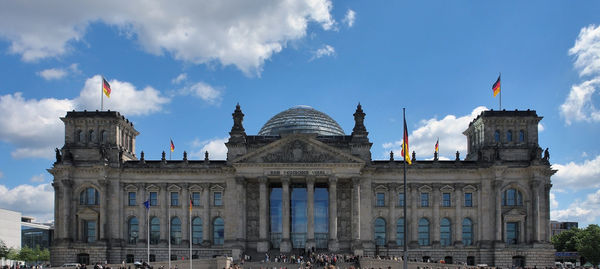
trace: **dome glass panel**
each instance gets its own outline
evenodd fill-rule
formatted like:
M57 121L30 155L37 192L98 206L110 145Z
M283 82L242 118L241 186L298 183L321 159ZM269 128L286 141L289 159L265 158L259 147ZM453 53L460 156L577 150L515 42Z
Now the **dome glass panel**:
M341 136L345 135L343 130L337 122L327 115L309 106L296 106L279 113L273 117L266 123L263 125L258 134L260 136L275 136L283 134L298 133L315 133L319 135L330 136Z

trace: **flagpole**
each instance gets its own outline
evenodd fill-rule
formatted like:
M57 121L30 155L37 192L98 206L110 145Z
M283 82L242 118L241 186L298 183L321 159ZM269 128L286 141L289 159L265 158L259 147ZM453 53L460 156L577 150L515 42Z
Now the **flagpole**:
M190 269L192 269L192 246L193 242L192 219L192 197L190 194L189 198L190 200L189 219L189 224L190 246L190 254L189 258L190 264Z
M101 110L99 111L103 111L103 92L104 84L103 80L104 82L104 78L105 77L101 76Z
M149 261L150 239L150 230L149 213L149 208L146 208L147 216L147 260L148 264L150 261ZM151 199L146 200L149 202L150 200Z
M168 229L169 237L168 254L168 259L169 269L171 269L171 221L170 216L171 218L170 211L170 206L168 206Z
M502 109L502 105L501 107L502 101L501 103L502 97L502 86L500 86L500 92L499 100L500 112ZM501 71L499 74L500 81L500 85L501 85Z
M404 235L403 250L403 269L407 269L408 268L407 261L408 256L407 253L407 222L406 223L407 217L407 203L408 199L406 199L407 195L406 169L406 157L408 148L405 146L407 142L403 141L404 152L403 157L403 169L404 173L403 184L404 182L403 189L404 193L403 214L404 223L403 228ZM406 122L405 119L405 108L403 108L403 115L404 123ZM404 134L408 131L404 129L403 136L404 138ZM403 125L406 126L406 124Z

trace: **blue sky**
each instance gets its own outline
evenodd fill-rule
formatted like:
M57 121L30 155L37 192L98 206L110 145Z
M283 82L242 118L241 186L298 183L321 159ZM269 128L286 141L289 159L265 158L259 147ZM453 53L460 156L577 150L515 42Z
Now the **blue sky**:
M596 1L382 1L233 1L183 1L176 6L161 1L104 1L96 3L65 1L0 1L0 130L0 207L21 211L42 220L52 220L53 195L50 175L45 171L52 166L55 147L62 147L64 131L60 118L69 110L95 110L100 108L100 75L104 76L112 85L111 99L105 99L105 109L118 110L131 120L141 134L137 139L137 154L143 149L147 159L158 159L172 137L176 146L173 158L180 158L185 149L193 159L201 159L206 149L214 159L224 159L224 142L232 125L231 114L238 101L246 115L244 122L247 134L255 134L272 115L295 105L309 105L326 113L339 122L346 133L351 132L356 104L360 101L366 114L365 124L370 134L374 159L386 159L390 150L397 151L401 133L402 107L406 107L412 147L420 160L431 158L436 138L440 138L441 156L451 158L457 149L466 155L466 140L461 133L477 113L486 108L498 109L498 98L492 97L491 85L502 71L502 104L505 109L534 109L543 117L540 128L540 147L550 147L551 163L558 172L552 179L552 219L579 221L582 226L600 222L600 147L596 137L600 132L600 49L600 2Z

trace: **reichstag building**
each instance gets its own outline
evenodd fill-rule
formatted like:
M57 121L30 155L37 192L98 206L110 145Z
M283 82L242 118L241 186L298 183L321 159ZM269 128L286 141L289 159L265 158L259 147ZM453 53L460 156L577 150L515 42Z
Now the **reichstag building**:
M193 245L192 259L224 254L238 259L243 253L296 253L307 250L365 255L403 255L404 238L408 243L408 255L411 260L441 260L504 267L515 265L545 267L553 266L554 250L550 242L549 194L552 174L547 150L543 152L538 143L538 123L542 118L534 111L484 111L474 119L463 133L468 145L467 154L456 152L455 160L416 160L412 152L413 164L407 167L407 193L404 192L402 159L373 160L363 109L359 104L353 114L355 122L351 134L346 134L336 121L324 113L307 106L295 106L269 119L255 136L247 134L243 126L244 115L239 105L234 110L226 160L212 160L207 153L204 160L188 160L185 152L182 159L166 160L164 151L161 160L145 160L143 151L136 153L136 137L139 133L131 122L116 111L71 111L61 118L65 125L65 145L56 151L56 162L49 171L54 176L55 204L55 237L51 252L51 264L110 262L146 260L148 241L150 245L150 260L189 259L189 242ZM402 214L405 202L409 214ZM170 240L172 250L170 258L168 250ZM143 203L149 200L149 210Z

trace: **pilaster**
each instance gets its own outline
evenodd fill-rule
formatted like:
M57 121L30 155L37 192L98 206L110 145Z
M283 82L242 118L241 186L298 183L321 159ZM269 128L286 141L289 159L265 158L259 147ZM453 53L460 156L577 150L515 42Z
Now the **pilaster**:
M269 217L268 210L268 196L267 189L268 178L264 176L258 177L259 187L259 241L257 244L257 252L267 252L270 246L270 242L268 236Z
M328 245L329 251L334 251L334 252L339 250L339 246L337 238L337 184L338 178L332 175L329 179L329 231L330 239Z
M307 194L307 236L306 249L311 249L316 246L314 231L314 190L315 176L310 176L306 178Z
M290 192L289 188L290 178L288 177L281 178L282 186L282 239L280 245L280 252L287 253L291 251L292 247L290 239Z

